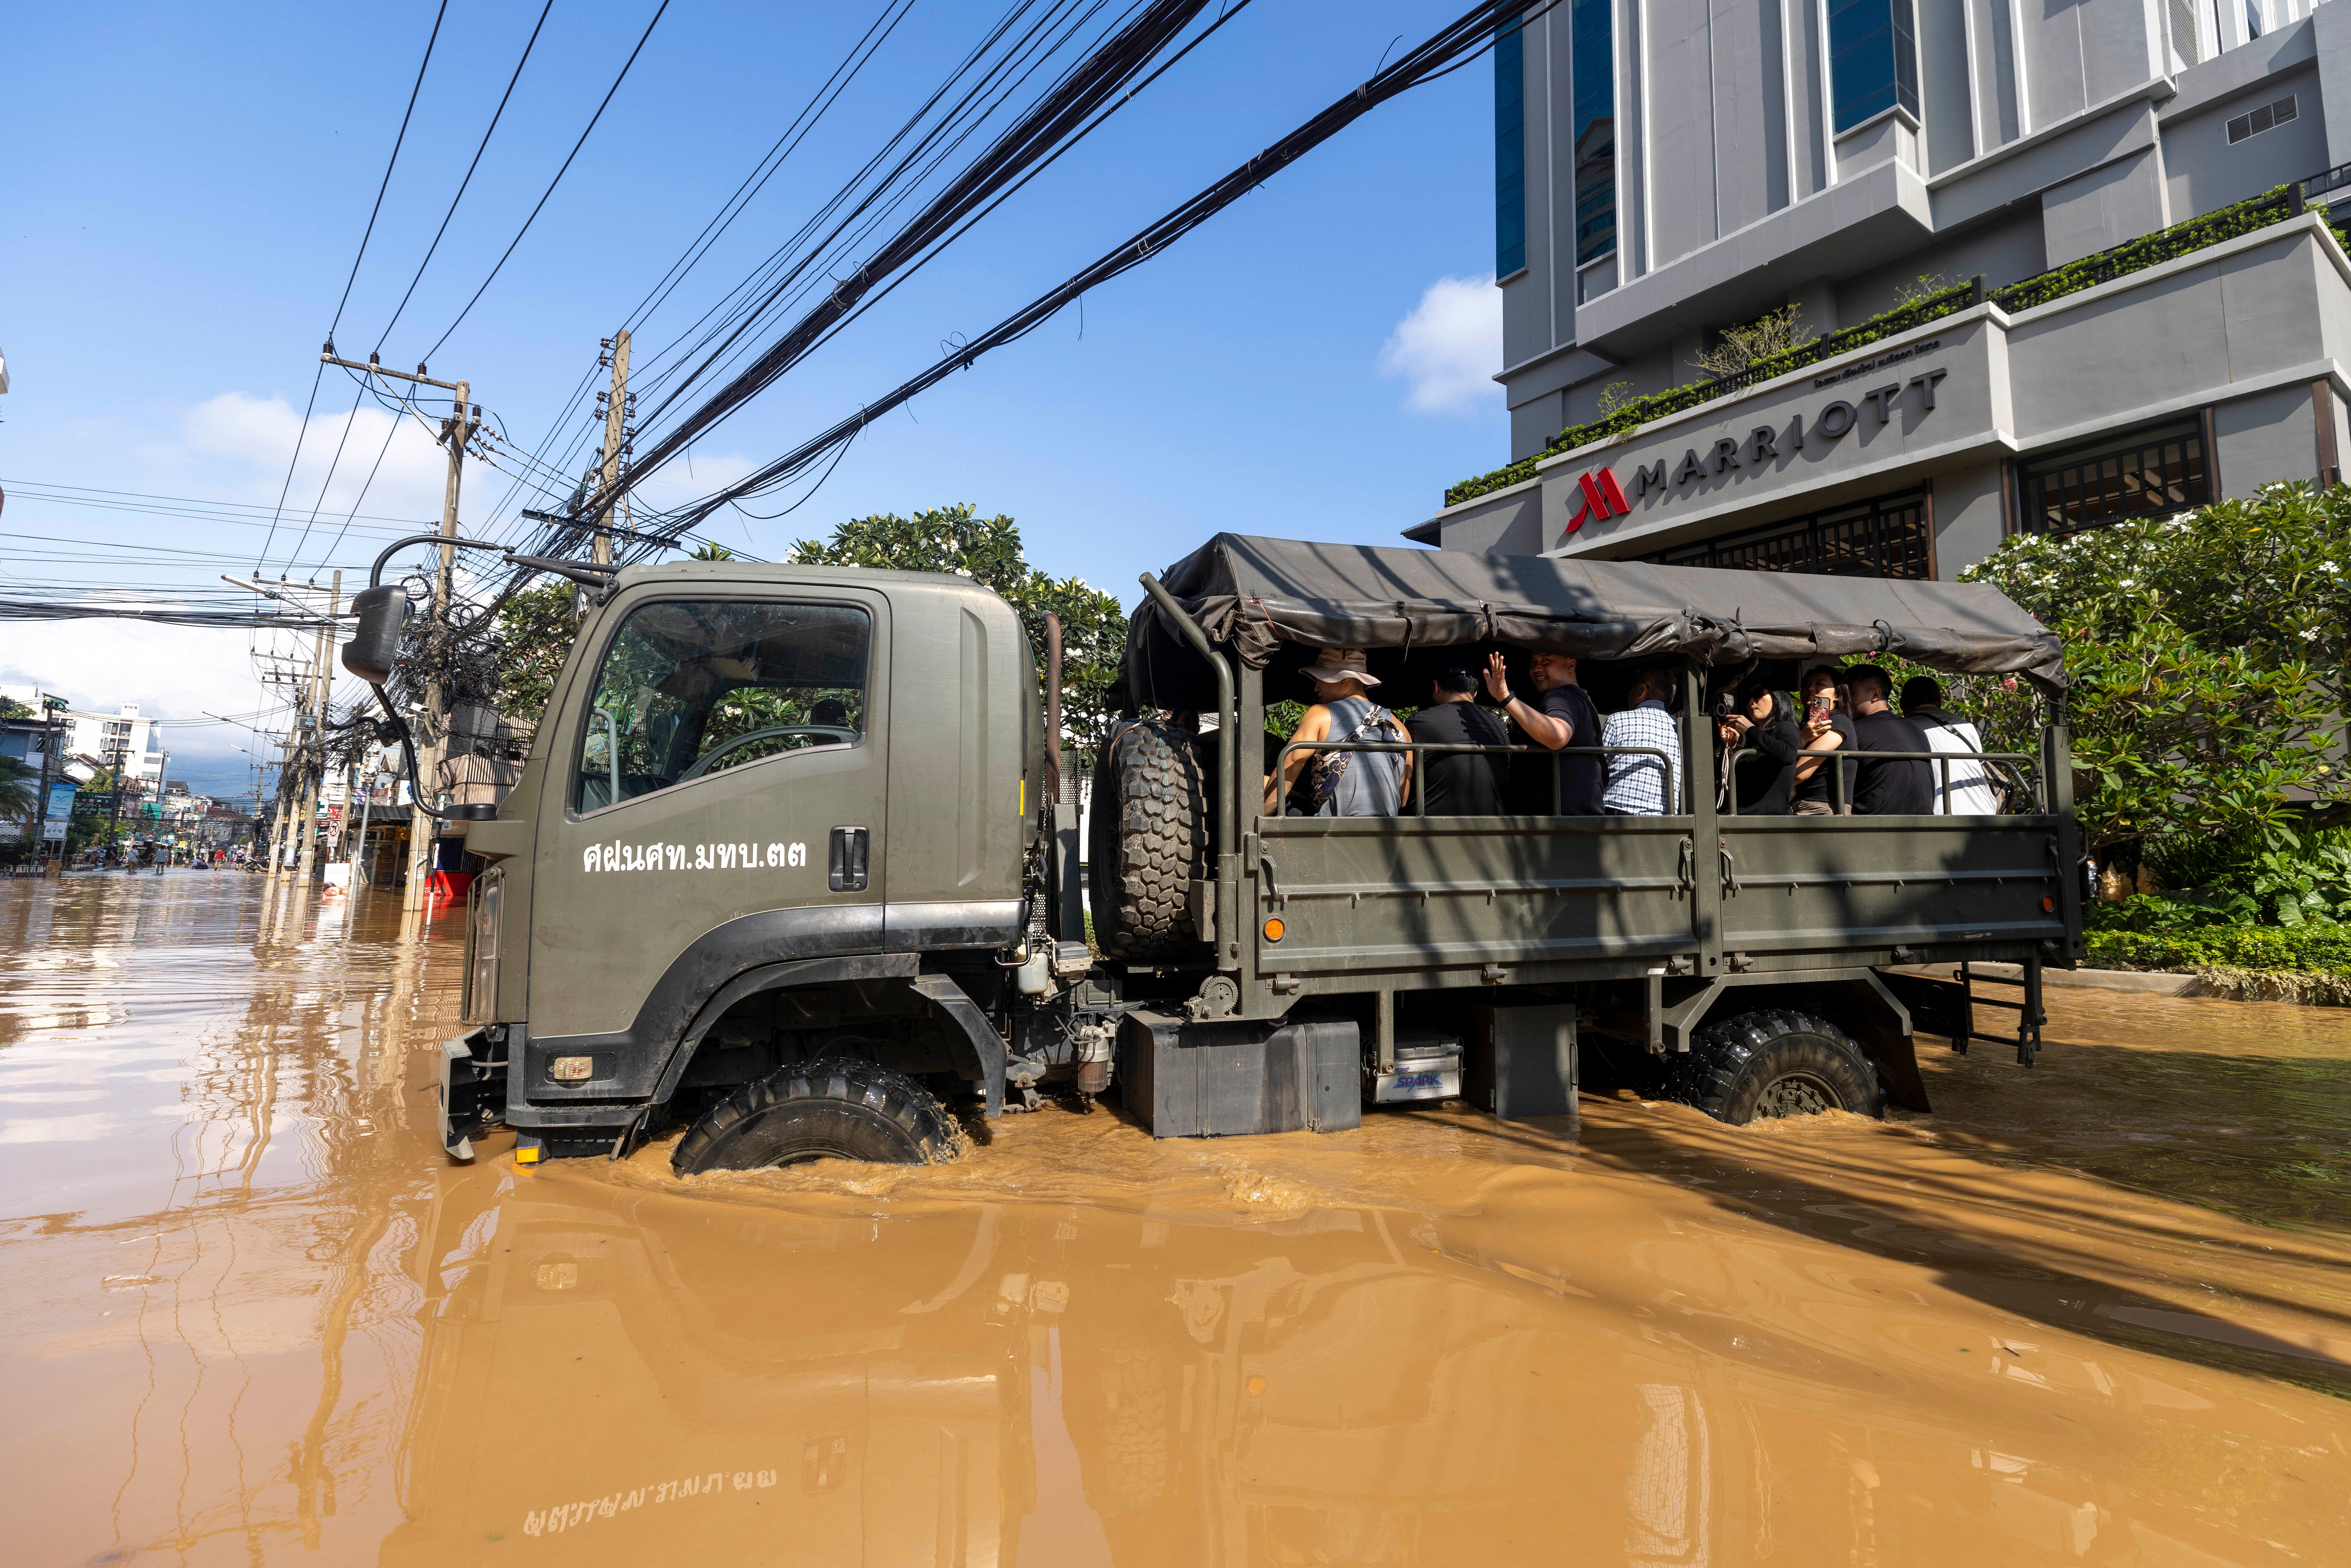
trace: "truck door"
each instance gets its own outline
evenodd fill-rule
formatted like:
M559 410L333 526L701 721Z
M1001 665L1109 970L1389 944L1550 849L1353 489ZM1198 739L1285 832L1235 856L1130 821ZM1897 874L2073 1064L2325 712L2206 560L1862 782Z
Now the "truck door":
M528 1018L532 1041L584 1037L619 1049L600 1060L590 1095L649 1089L647 1051L674 1040L711 989L757 962L880 950L883 926L888 618L882 594L832 586L692 584L652 584L632 591L601 617L601 641L570 686L549 756L551 776L536 840Z

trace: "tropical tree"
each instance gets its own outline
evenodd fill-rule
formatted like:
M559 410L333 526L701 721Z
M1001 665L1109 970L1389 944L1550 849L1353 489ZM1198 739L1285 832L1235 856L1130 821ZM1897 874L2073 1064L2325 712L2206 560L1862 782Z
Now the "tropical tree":
M2351 703L2351 493L2295 484L2269 485L2254 497L2066 536L2019 535L1961 577L1998 586L2065 641L2080 821L2094 851L2183 832L2274 845L2318 804L2342 795L2338 746ZM2022 693L1979 680L1965 688L2003 747L2021 747L2031 733L2030 705Z
M1045 648L1044 616L1050 612L1061 617L1063 645L1063 710L1065 729L1086 764L1106 734L1111 716L1105 698L1123 658L1128 622L1116 599L1075 577L1056 579L1027 563L1018 526L1008 515L981 518L970 504L916 511L911 518L884 514L850 519L837 528L828 541L799 540L786 558L796 563L848 565L946 573L967 577L998 592L1016 611L1040 661Z
M499 713L511 720L534 723L541 716L570 648L576 627L573 587L566 580L517 591L500 611L491 634L496 647L493 667L492 702Z
M40 772L17 759L0 758L0 820L23 821L30 818L39 807Z

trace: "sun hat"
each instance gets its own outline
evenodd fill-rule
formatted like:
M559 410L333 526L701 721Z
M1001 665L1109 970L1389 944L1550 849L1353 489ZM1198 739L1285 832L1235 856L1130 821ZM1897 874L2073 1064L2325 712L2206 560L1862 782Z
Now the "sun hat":
M1366 653L1363 650L1339 648L1322 650L1315 664L1305 668L1301 672L1304 676L1320 684L1334 684L1353 678L1367 688L1381 685L1379 678L1368 673Z

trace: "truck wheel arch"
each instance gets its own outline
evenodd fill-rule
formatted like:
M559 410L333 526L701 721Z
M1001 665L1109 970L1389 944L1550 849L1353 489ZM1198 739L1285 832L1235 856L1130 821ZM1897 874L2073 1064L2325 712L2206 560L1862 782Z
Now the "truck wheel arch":
M917 956L910 953L854 955L784 961L754 967L737 975L707 995L668 1058L653 1094L654 1103L666 1103L673 1098L685 1071L711 1029L738 1003L753 995L846 980L914 977L917 971Z
M1716 977L1703 990L1675 1008L1667 1030L1668 1040L1683 1049L1712 1014L1733 1001L1737 1009L1776 1005L1791 1006L1823 1017L1843 1028L1876 1068L1889 1103L1906 1110L1930 1114L1931 1106L1916 1059L1909 1012L1877 974L1865 969L1839 972L1826 978L1809 977L1801 973Z
M903 979L944 1023L942 1031L961 1076L982 1086L990 1117L1001 1113L1007 1051L1003 1040L984 1014L949 975L920 975L915 954L858 955L788 961L762 966L744 972L713 991L701 1006L664 1069L653 1097L656 1104L673 1100L682 1078L709 1031L736 1006L751 996L848 980Z

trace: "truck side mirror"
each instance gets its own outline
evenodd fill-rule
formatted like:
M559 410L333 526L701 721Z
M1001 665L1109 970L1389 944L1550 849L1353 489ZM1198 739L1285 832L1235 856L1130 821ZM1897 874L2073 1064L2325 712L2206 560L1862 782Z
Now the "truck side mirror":
M371 587L355 594L351 602L358 620L354 637L341 646L340 662L347 671L371 685L382 685L391 682L396 662L400 640L408 615L409 601L404 589L395 583Z

